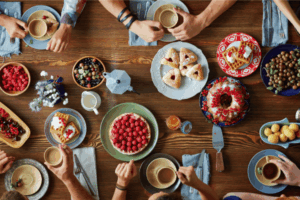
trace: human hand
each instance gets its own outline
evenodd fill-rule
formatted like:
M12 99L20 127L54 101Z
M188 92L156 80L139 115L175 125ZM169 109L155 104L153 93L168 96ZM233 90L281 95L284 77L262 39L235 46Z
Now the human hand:
M72 27L71 25L62 23L59 28L54 34L51 39L48 43L47 46L47 50L51 50L51 51L60 53L61 52L64 50L65 50L69 43L71 38Z
M73 153L69 146L63 144L62 146L60 143L59 148L60 152L62 156L62 165L58 167L54 167L52 166L46 162L44 163L48 168L50 170L62 181L66 184L71 181L72 181L75 176L74 177L73 170L73 164L74 166L73 157Z
M299 169L292 161L285 157L281 155L279 155L280 158L285 161L286 162L284 162L280 160L270 160L269 162L273 163L279 167L281 169L285 176L285 179L280 179L272 182L279 184L285 184L289 185L298 186L300 187L300 171Z
M162 26L160 22L153 21L149 20L139 21L137 20L131 25L130 30L131 31L138 35L140 37L147 42L151 42L159 40L163 38L164 36L164 31Z
M11 38L18 38L22 39L25 38L28 33L28 27L26 23L22 21L12 17L5 15L3 15L4 19L4 26L6 29Z
M117 184L121 186L126 187L128 186L132 178L136 176L137 174L137 170L133 160L132 160L128 163L123 163L118 165L115 171L115 172L118 177Z
M178 171L176 172L178 177L182 183L188 186L195 188L198 186L199 186L199 182L202 182L198 178L194 170L193 166L188 166L190 167L180 167Z
M5 173L10 169L12 165L14 160L15 160L15 157L7 156L7 155L4 151L0 151L0 174L4 174Z
M177 13L183 17L183 23L177 27L175 28L169 28L168 31L178 40L187 40L197 35L206 27L205 18L200 15L193 15L186 12L180 9L178 9L174 8L174 9Z

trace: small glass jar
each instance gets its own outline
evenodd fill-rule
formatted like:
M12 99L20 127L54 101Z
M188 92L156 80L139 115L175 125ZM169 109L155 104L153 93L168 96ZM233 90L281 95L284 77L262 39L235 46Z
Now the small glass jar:
M169 116L166 120L167 127L171 130L176 130L180 129L182 133L187 134L191 132L192 128L192 123L189 121L185 121L182 123L179 117L175 116L176 115L173 115Z

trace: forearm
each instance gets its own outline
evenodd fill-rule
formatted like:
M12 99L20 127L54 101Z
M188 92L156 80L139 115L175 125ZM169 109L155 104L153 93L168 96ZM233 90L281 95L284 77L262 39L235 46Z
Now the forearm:
M61 23L63 23L71 25L74 27L79 16L83 10L85 6L86 2L86 0L64 0L64 4L61 15Z
M212 0L205 10L198 15L199 18L204 18L205 20L205 24L206 28L208 26L223 13L227 10L232 6L234 5L237 0Z
M223 198L225 199L227 197L232 196L236 196L242 199L243 200L267 200L265 199L270 200L274 200L278 198L279 197L272 197L270 196L257 194L253 193L237 192L231 192L233 193L229 193Z
M4 14L0 14L0 26L6 27L4 26L6 26L5 22L8 16Z
M299 29L300 26L300 21L291 7L288 1L286 0L274 0L274 1L278 7L281 11L296 28L297 25Z
M126 196L127 192L126 190L120 190L117 188L116 187L112 200L126 200Z
M202 199L203 200L218 200L218 197L216 193L212 188L201 181L198 182L200 183L198 183L196 188L198 191Z
M75 177L72 177L71 179L65 182L64 183L68 189L69 193L70 193L73 200L83 200L81 199L88 200L93 200L93 198L91 196L79 182Z

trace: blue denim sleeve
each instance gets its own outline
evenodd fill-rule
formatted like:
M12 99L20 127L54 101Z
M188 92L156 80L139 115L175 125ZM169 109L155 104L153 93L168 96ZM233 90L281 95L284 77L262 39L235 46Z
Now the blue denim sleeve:
M84 8L86 3L86 0L64 0L64 4L61 15L61 19L60 22L63 23L68 24L73 26L71 27L75 27L75 25L79 16Z
M228 197L227 197L224 199L222 200L242 200L242 199L236 196L230 196Z

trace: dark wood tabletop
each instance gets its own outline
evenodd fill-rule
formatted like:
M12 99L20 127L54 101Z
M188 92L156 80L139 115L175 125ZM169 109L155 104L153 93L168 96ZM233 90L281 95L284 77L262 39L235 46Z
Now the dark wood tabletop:
M44 135L44 124L48 115L55 110L64 106L60 104L52 108L43 108L41 112L35 113L30 111L28 104L37 95L33 85L42 78L39 75L42 70L46 70L50 75L59 75L63 77L65 88L69 95L69 102L68 107L78 110L84 117L87 123L88 132L84 141L79 147L92 146L96 148L97 156L97 168L99 192L101 200L111 199L115 188L116 176L114 172L117 165L120 161L113 158L106 152L100 140L99 130L101 121L106 112L115 105L126 102L133 102L141 104L148 108L155 116L159 125L159 139L153 153L164 153L172 155L181 163L183 154L191 154L200 153L203 148L210 154L211 164L211 178L210 185L221 199L227 192L258 192L248 180L247 169L250 160L258 152L265 149L276 149L284 153L300 167L300 153L298 145L292 145L287 150L277 146L268 145L262 142L258 132L261 125L269 121L280 120L286 117L291 121L295 121L295 113L299 106L299 96L289 97L276 96L265 88L258 70L251 75L240 79L246 86L251 96L251 110L242 122L229 128L223 128L225 147L222 151L225 165L225 171L221 173L215 171L216 153L212 146L212 124L207 123L199 107L199 95L187 100L179 101L169 99L158 92L151 79L150 72L151 62L157 51L168 43L159 42L157 47L128 47L128 30L104 9L98 1L93 0L88 2L72 33L72 41L65 52L58 54L47 51L41 51L26 47L23 41L21 46L22 54L5 60L5 62L14 61L22 63L29 69L32 79L31 87L23 95L16 97L10 97L1 92L0 100L19 116L31 128L31 136L21 149L14 149L1 142L0 148L18 159L31 158L43 163L44 161L43 154L46 148L51 146ZM240 1L196 37L188 41L201 49L207 58L210 69L209 80L225 75L218 65L216 57L217 46L225 36L235 32L242 32L252 35L261 45L262 39L262 2L258 0L252 1ZM71 73L74 63L80 58L87 55L96 56L104 62L108 70L119 69L125 69L131 77L133 86L141 95L128 92L122 95L111 94L104 84L94 90L100 94L102 101L98 116L83 109L79 100L84 90L75 85L72 79ZM71 199L67 189L59 179L49 171L50 179L50 188L43 199L60 200ZM177 131L171 131L166 127L165 119L172 114L178 115L182 120L190 120L193 125L193 130L187 136ZM23 13L32 6L43 4L50 6L60 12L63 5L63 0L53 0L43 1L31 0L22 2L22 9ZM148 199L137 177L132 180L127 199L134 200ZM199 14L211 1L195 1L184 1L192 14ZM289 31L289 43L300 45L300 37L290 24ZM289 195L300 195L300 190L289 186L282 193ZM1 193L5 191L4 182L4 175L0 175L0 189ZM263 57L270 48L261 47ZM292 6L296 9L300 2L291 2ZM138 168L143 160L136 162Z

